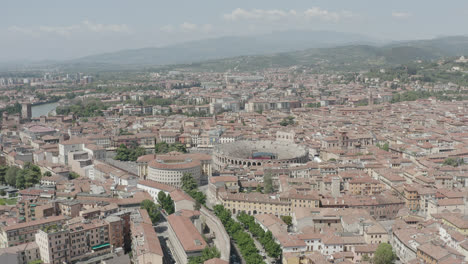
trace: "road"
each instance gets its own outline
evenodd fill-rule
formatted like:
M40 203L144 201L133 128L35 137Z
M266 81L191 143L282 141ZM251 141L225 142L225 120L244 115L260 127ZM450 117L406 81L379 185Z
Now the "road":
M257 248L262 256L264 256L264 261L269 264L277 263L275 262L277 261L273 258L269 257L264 249L262 244L247 230L246 230L252 237Z
M164 263L167 264L174 264L176 263L175 258L173 254L174 251L171 242L169 241L168 224L168 223L164 214L161 214L161 219L158 223L158 224L154 226L154 228L158 236L164 255Z

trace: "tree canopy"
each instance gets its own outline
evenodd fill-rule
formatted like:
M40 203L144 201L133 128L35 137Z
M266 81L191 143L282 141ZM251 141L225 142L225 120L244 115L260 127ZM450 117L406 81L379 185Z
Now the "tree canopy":
M138 157L142 156L146 154L146 150L143 148L139 146L131 148L128 148L125 144L121 144L117 149L116 151L116 155L114 158L115 160L126 161L135 161L139 158Z
M279 258L281 250L280 245L274 241L272 234L270 231L265 232L261 226L256 222L254 217L242 212L243 213L239 213L237 219L243 224L244 228L249 230L252 235L257 238L262 245L269 256L273 258Z
M451 166L456 167L460 165L464 164L464 163L463 159L459 158L461 159L452 158L448 158L444 160L443 165Z
M270 173L266 173L264 177L264 193L266 193L268 194L273 192L273 183L272 174Z
M396 256L392 249L391 245L387 243L381 243L378 247L374 255L373 259L373 263L376 264L391 264L395 262Z
M59 115L66 115L73 114L77 117L87 117L102 116L103 114L102 110L106 110L109 106L108 104L103 104L100 100L95 98L91 98L84 102L78 101L74 104L62 106L58 106L56 109L56 113Z
M178 143L169 144L165 142L160 142L155 144L155 153L157 154L161 154L168 153L174 151L180 152L183 153L187 153L187 150L184 144Z
M31 163L25 162L24 169L14 166L9 167L7 166L0 166L0 183L5 184L21 189L27 188L31 187L40 182L42 175L39 167Z
M163 191L160 191L158 194L158 202L160 205L166 212L169 215L173 213L174 213L175 209L174 201L172 199L170 195L166 195Z
M282 126L284 126L293 125L295 123L294 120L295 118L293 116L289 116L285 118L280 122L281 127Z
M159 206L154 203L153 201L147 199L141 202L141 208L146 210L148 213L153 224L157 223L160 219L160 215Z
M184 173L183 177L181 178L182 186L182 190L183 190L193 198L197 203L205 205L206 201L206 195L203 193L197 190L198 186L198 184L194 179L190 173Z
M246 262L250 264L264 264L263 258L258 252L253 239L243 228L239 222L234 221L230 212L221 205L214 206L214 211L217 217L220 219L228 233L239 247L240 252ZM278 254L280 251L278 249Z
M79 174L74 172L70 172L69 175L69 179L76 179L80 177L80 175Z
M202 264L206 261L214 258L218 258L220 257L220 253L216 247L205 247L207 248L203 249L202 254L201 256L194 257L190 257L189 260L188 264Z
M282 216L280 217L281 219L286 225L291 226L292 224L292 217L290 216Z

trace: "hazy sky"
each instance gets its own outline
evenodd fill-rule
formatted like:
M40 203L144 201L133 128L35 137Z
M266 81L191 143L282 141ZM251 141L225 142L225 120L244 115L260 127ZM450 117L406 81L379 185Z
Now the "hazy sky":
M0 26L0 61L59 59L77 58L86 55L132 48L159 46L191 40L230 35L248 35L270 32L274 30L328 30L359 33L386 40L418 39L446 35L468 35L468 0L451 0L447 1L433 0L301 0L183 0L74 0L4 0L1 5Z

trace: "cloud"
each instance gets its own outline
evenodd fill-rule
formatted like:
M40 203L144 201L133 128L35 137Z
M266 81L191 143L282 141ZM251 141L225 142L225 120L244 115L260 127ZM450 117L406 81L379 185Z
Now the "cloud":
M205 24L200 27L200 28L202 32L204 32L208 33L213 31L214 30L214 26L210 24Z
M395 18L407 18L411 16L412 16L412 14L407 12L392 12L392 16Z
M316 18L327 21L339 21L340 19L340 14L326 10L315 7L314 8L306 9L308 10L304 11L304 15L308 18Z
M289 10L285 10L271 9L270 10L258 9L247 10L240 8L235 9L230 13L223 15L224 19L230 21L253 20L264 20L273 21L286 19L291 20L317 20L326 21L337 22L344 18L347 18L355 16L352 12L348 11L340 11L338 12L322 9L318 7L314 7L301 11L297 11L293 9Z
M224 15L225 20L233 20L231 21L241 20L262 19L275 20L286 17L291 16L296 16L297 14L295 10L286 11L274 9L270 10L255 9L251 10L246 10L238 8L229 13Z
M125 24L97 24L92 22L85 20L79 24L67 26L43 26L43 25L36 27L26 27L12 26L8 28L9 31L26 35L33 36L38 36L44 33L57 35L61 36L68 37L75 33L92 32L99 33L108 32L115 33L130 32L129 26Z
M189 22L185 22L179 25L180 26L166 25L161 27L160 30L167 33L183 32L190 33L188 32L201 33L209 33L213 31L215 27L211 24L194 24Z
M38 35L37 33L32 30L31 29L17 26L10 26L8 29L8 31L16 33L18 33L26 35L34 36Z
M81 23L86 27L86 28L94 32L129 32L130 30L129 26L125 24L96 24L91 22L87 20L86 20Z
M73 33L72 32L79 29L79 25L74 25L76 26L59 27L41 26L39 26L39 32L51 33L56 34L62 36L69 36Z
M184 22L184 23L180 25L180 28L185 31L193 31L198 29L198 26L195 24L190 23L186 22Z
M160 28L162 32L163 31L169 33L171 33L175 31L175 27L171 25L166 25Z

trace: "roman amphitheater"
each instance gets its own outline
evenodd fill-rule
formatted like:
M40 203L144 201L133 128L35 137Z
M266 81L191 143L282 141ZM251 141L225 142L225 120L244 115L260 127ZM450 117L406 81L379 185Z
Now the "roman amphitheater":
M217 145L213 151L213 164L215 170L220 170L228 165L259 166L266 163L280 164L301 163L306 163L308 160L308 152L305 148L293 143L289 143L274 141L235 141L235 142Z

